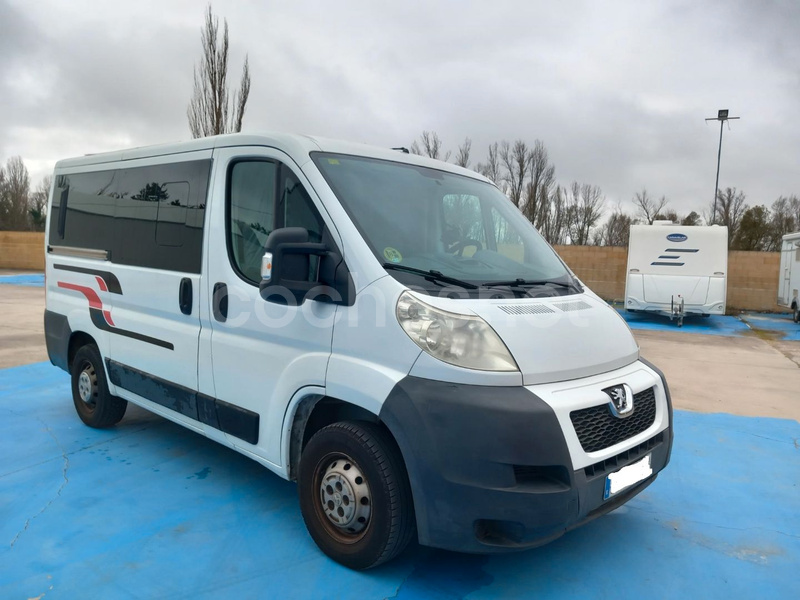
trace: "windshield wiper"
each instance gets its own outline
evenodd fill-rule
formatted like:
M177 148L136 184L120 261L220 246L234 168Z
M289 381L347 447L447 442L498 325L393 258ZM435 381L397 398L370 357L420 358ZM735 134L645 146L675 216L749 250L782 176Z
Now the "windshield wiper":
M557 286L569 289L578 289L577 285L573 283L567 283L551 280L527 280L520 278L512 280L480 283L481 287L502 287L506 286L511 287L517 287L543 285L551 284Z
M446 283L459 286L468 289L478 289L477 285L451 277L445 275L439 271L435 270L425 270L394 263L383 263L383 268L389 270L393 270L415 274L422 276L428 281Z

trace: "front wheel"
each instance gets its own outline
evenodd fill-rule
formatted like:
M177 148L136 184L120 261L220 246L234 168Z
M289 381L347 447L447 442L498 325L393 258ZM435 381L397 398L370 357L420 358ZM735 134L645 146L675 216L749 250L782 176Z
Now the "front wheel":
M72 387L73 400L77 412L82 421L88 426L96 428L105 428L113 426L123 418L127 407L127 401L113 395L109 392L104 370L102 358L97 347L90 344L82 347L77 351L71 365Z
M320 430L311 439L301 454L298 482L298 488L301 511L309 533L323 552L336 561L352 569L367 569L387 561L401 553L416 532L410 488L406 471L398 448L388 432L376 424L356 421L335 423Z

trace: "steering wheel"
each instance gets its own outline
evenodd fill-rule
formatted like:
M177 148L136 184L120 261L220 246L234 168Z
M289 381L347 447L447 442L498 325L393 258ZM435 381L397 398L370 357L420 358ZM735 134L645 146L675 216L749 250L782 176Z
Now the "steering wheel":
M483 250L483 245L480 241L473 239L466 238L458 241L447 249L451 252L462 258L465 247L476 246L476 251Z

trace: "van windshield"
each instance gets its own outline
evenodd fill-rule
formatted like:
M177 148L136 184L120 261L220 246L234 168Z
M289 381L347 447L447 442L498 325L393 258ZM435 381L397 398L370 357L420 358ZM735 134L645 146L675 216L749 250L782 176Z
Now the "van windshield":
M316 152L312 158L375 255L391 275L404 283L412 283L432 291L444 285L473 289L504 287L517 291L535 289L536 294L562 295L581 291L560 259L530 223L495 186L480 180L434 169L385 160Z

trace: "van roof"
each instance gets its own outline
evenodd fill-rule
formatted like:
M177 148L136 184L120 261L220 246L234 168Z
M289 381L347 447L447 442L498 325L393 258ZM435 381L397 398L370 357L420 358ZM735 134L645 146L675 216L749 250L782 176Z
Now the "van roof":
M195 139L188 141L140 147L61 160L56 163L55 168L60 169L104 164L130 160L172 155L218 148L244 146L264 146L277 148L295 157L317 151L360 156L394 161L434 168L485 180L489 180L473 171L452 164L422 156L382 147L306 135L282 133L267 133L261 134L235 133Z

